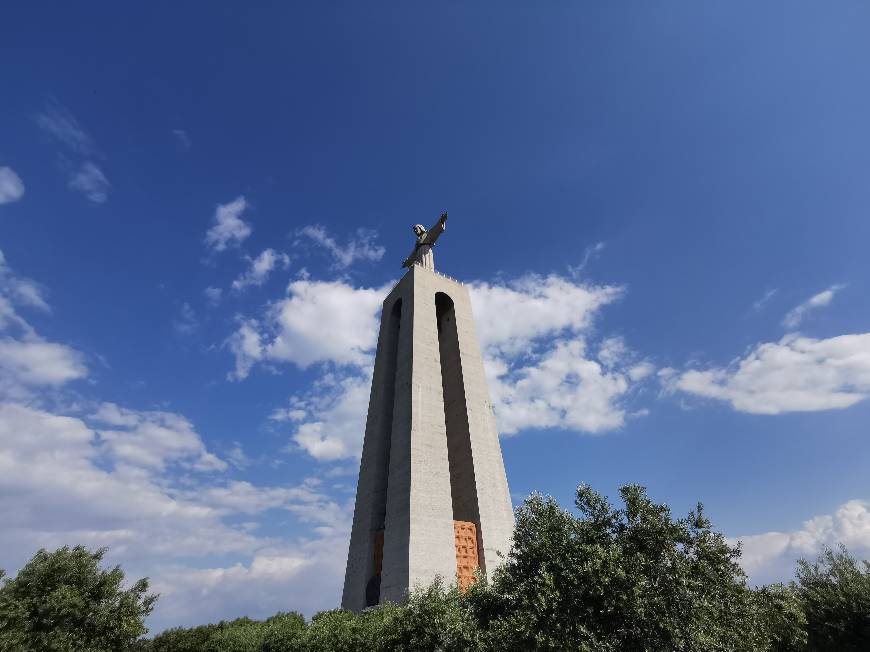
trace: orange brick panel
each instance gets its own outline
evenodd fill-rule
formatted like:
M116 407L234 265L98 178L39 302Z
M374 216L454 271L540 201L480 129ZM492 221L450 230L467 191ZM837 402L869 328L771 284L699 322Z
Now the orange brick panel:
M472 522L460 521L454 521L455 545L458 581L460 589L464 590L475 581L474 572L479 566L477 531L476 525Z

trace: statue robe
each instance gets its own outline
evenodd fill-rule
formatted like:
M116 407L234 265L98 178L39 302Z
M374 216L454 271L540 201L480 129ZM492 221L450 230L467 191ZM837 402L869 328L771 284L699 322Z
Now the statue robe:
M411 254L403 263L403 267L410 267L416 263L427 269L434 270L434 255L432 251L432 247L445 229L444 225L440 220L417 238L414 251Z

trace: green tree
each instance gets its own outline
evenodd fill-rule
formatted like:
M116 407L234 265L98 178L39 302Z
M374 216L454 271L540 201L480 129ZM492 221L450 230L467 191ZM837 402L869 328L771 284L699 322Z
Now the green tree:
M244 617L228 622L221 622L212 632L207 642L199 649L203 652L260 652L263 646L264 638L263 623Z
M753 593L762 627L768 641L769 649L773 652L788 652L803 650L807 641L806 618L800 601L793 587L780 584L774 584L755 589Z
M859 562L849 554L845 546L840 545L838 552L826 548L814 563L802 559L798 561L797 578L793 586L805 614L807 623L808 649L821 652L832 651L846 652L870 649L870 561Z
M279 613L263 622L263 633L262 652L282 652L295 650L306 629L306 623L304 617L296 612Z
M776 600L761 600L746 586L745 575L738 564L739 548L730 546L721 534L714 532L700 504L684 518L673 519L668 507L652 502L641 486L627 485L619 490L625 507L617 510L591 488L582 485L577 489L575 502L579 517L563 509L552 499L533 494L518 510L513 548L490 586L468 592L469 605L486 631L487 647L509 649L564 650L674 650L689 651L773 649L774 640L767 611Z
M187 628L179 627L166 630L150 640L140 642L140 649L150 652L201 652L217 630L218 625L211 624Z
M64 547L52 552L41 550L22 568L14 579L5 579L0 592L0 641L3 650L67 652L114 652L128 648L138 638L147 632L143 619L152 611L157 595L148 595L148 579L140 579L128 589L123 589L124 572L117 566L109 570L99 568L106 551L102 549L92 552L81 546Z

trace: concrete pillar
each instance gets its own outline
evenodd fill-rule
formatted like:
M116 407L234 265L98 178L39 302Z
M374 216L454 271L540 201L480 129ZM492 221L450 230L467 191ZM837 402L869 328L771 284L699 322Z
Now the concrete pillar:
M480 564L485 572L491 572L498 563L497 551L508 553L514 521L504 467L467 289L460 283L416 264L408 271L384 301L356 499L342 603L342 607L356 611L385 600L403 602L414 585L427 586L437 575L452 583L456 579L457 565L454 520L474 523L477 532Z

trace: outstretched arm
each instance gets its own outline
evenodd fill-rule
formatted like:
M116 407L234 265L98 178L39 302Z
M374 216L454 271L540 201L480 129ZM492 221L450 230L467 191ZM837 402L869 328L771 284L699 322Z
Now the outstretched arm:
M441 213L441 215L437 223L430 228L427 233L427 239L430 244L434 244L437 239L446 228L447 212Z
M416 257L417 250L415 246L415 248L407 258L403 261L402 266L404 268L410 268L414 264Z

